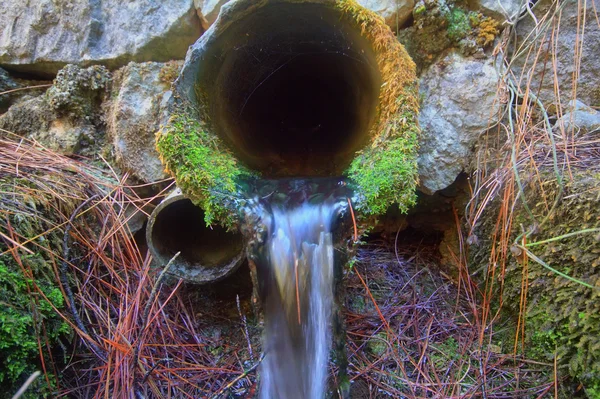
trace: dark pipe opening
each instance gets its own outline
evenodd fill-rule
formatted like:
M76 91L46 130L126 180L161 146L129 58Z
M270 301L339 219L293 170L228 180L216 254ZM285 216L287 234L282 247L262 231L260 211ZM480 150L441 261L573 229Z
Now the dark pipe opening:
M267 5L232 23L218 37L202 61L209 64L197 80L198 87L204 89L209 106L206 110L216 131L229 145L241 161L271 177L313 175L339 175L349 165L356 151L367 143L369 128L376 114L380 84L380 75L371 45L360 33L359 28L341 18L339 12L329 6L308 3L294 4L285 3Z
M179 199L168 203L157 212L152 224L149 240L154 252L164 264L178 252L181 251L176 267L185 269L183 273L178 273L185 277L189 277L193 280L195 275L198 274L197 283L206 278L207 282L221 277L220 273L228 274L230 268L236 268L232 264L240 261L243 255L244 247L244 242L241 234L228 232L220 226L207 227L204 220L204 213L202 209L196 206L189 199Z

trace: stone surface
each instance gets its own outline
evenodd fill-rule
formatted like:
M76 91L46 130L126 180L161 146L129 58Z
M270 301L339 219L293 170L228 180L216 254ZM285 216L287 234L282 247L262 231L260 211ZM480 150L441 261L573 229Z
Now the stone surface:
M426 70L420 78L420 89L423 100L419 118L422 134L419 159L420 189L427 194L449 187L469 163L473 146L482 133L497 120L499 107L496 97L499 80L498 75L492 64L492 60L478 60L464 57L456 53L450 53Z
M230 0L194 0L194 4L196 8L201 16L205 29L214 23L217 17L222 6Z
M580 101L574 101L569 105L568 110L556 123L554 127L555 131L561 131L562 128L569 135L572 131L577 136L582 136L588 133L597 133L600 137L600 112L586 105Z
M408 20L411 16L413 8L415 4L415 0L356 0L360 5L377 13L385 19L387 25L391 27L394 31L402 27Z
M499 21L505 21L509 16L511 20L513 18L518 14L521 4L521 0L479 0L479 6L481 10L485 15L489 15L493 17Z
M16 89L22 86L14 80L4 69L0 68L0 93L2 93ZM0 94L0 113L5 111L11 105L14 100L14 95L8 94Z
M534 54L542 43L544 49L556 47L555 56L541 52L535 69L532 73L534 60L532 56L526 61L527 51L520 57L513 61L514 65L513 71L518 79L521 75L533 77L530 89L535 93L539 93L539 97L550 110L555 109L556 100L554 83L556 74L561 104L567 104L573 97L572 93L574 72L579 71L577 82L577 98L589 105L595 107L600 106L600 63L597 58L600 53L600 26L597 21L592 2L587 2L586 22L584 32L582 26L578 27L578 22L583 20L583 8L578 9L578 2L574 0L565 0L560 16L560 25L555 28L560 34L557 41L553 39L553 29L551 24L546 34L534 43ZM519 45L535 27L535 20L527 13L518 25ZM538 19L542 18L547 12L552 12L555 6L551 0L539 0L533 10ZM580 64L578 69L575 60L575 52L578 45L581 49L581 55ZM596 9L600 11L600 0L593 0Z
M69 65L59 72L52 86L45 94L35 97L27 97L18 103L10 107L6 113L0 115L0 128L12 133L37 140L43 145L64 155L79 153L82 148L98 143L98 129L102 122L100 116L100 105L107 93L106 88L107 84L110 79L110 74L104 67L96 66L85 69Z
M22 98L26 96L36 96L43 93L51 82L47 81L35 81L15 78L9 74L6 70L0 68L0 114L6 112L9 107L14 104Z
M173 80L177 75L182 63L131 63L116 72L113 84L113 97L106 108L106 119L108 136L113 145L116 159L119 166L144 182L153 182L166 177L155 146L155 135L159 128L159 123L162 118L163 106L170 95L170 86Z
M0 116L0 128L18 135L33 139L48 148L64 155L73 155L79 150L83 141L93 141L95 127L89 122L82 120L76 121L66 117L61 117L52 110L45 95L28 98L9 108L7 112ZM0 136L4 136L8 134L3 132Z
M110 68L120 67L130 61L165 61L184 58L188 47L201 35L202 29L192 0L176 0L165 2L158 0L129 1L107 0L79 0L67 1L45 0L27 1L7 0L2 3L2 28L0 32L0 65L6 68L39 74L53 75L67 63L85 65L102 63Z
M356 0L360 5L377 13L383 17L388 25L394 30L404 25L411 16L415 1L413 0ZM195 7L199 10L199 12L205 20L208 25L212 25L216 19L222 6L230 0L194 0Z

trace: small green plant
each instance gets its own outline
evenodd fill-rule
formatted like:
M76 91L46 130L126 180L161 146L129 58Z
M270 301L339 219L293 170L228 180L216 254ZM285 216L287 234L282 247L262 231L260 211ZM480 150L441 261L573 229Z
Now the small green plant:
M470 16L466 12L459 8L454 8L450 13L448 17L448 26L447 33L449 38L454 41L457 42L467 36L472 29L470 21L471 20Z

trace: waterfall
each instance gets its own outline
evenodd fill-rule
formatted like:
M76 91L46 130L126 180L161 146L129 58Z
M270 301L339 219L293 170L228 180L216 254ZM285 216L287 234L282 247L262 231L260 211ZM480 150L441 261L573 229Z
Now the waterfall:
M334 297L334 249L332 241L332 224L339 211L339 203L331 200L314 204L307 201L300 204L271 205L271 227L258 268L259 278L263 284L263 302L265 314L264 348L265 356L261 365L261 384L260 395L262 399L278 398L283 399L303 398L318 399L325 397L331 336L330 329Z

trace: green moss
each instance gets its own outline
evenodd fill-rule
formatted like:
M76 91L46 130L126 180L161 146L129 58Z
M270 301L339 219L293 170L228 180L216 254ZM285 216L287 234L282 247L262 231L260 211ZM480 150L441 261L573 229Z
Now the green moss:
M14 254L8 251L8 247L0 240L0 260L0 384L10 397L36 369L42 371L40 353L43 354L47 372L46 376L38 378L25 396L27 398L55 397L51 395L57 377L52 374L52 364L61 358L55 352L52 361L49 356L71 332L69 325L54 309L64 310L65 306L62 294L55 276L53 262L45 251L31 254L20 251ZM52 223L48 221L57 208L50 190L42 191L30 176L23 178L0 176L0 201L6 208L1 225L6 226L9 222L16 235L24 240L35 237L51 228ZM62 244L60 229L39 237L27 247L32 251L51 247L60 248ZM51 211L47 210L50 206L54 206Z
M459 345L455 338L450 337L442 342L436 344L432 344L435 350L431 355L431 361L435 366L436 370L445 370L452 366L458 360L462 357Z
M15 262L5 261L0 260L0 301L2 305L0 312L0 383L4 386L13 386L12 391L16 391L17 387L39 367L39 355L38 338L48 340L51 344L70 331L69 325L55 313L53 306L59 309L65 307L61 291L53 284L44 278L33 279L25 277ZM40 256L22 256L21 261L28 265L32 263L44 263ZM34 283L41 290L46 298L36 292L33 287Z
M251 177L252 173L239 164L231 152L227 150L219 138L212 134L195 118L190 117L183 113L173 115L168 123L157 135L157 148L166 167L174 176L178 185L189 198L203 209L205 213L205 220L207 224L217 222L229 228L236 226L238 222L235 216L236 212L236 205L239 199L239 184L241 179Z
M493 19L486 17L479 13L465 9L466 5L453 1L437 0L424 3L418 3L413 11L414 25L399 32L399 39L406 47L420 69L424 69L432 63L441 53L450 48L456 48L464 55L470 55L490 45L498 34L497 24Z
M367 348L372 354L378 358L382 356L387 352L389 339L386 332L379 332L374 336L370 338L367 344Z
M471 29L470 19L466 12L462 10L457 8L452 10L448 17L448 21L449 23L447 31L448 37L452 40L457 42L465 37Z
M358 200L354 206L365 216L384 213L391 204L397 204L402 212L406 212L416 201L416 193L415 189L418 182L417 161L418 137L419 131L415 114L408 113L390 122L389 136L382 137L373 144L359 153L352 163L347 173L349 178L354 182Z

